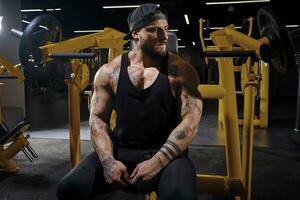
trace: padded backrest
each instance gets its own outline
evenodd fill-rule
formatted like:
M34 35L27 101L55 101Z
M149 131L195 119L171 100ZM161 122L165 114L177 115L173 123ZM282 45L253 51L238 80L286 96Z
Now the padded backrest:
M172 32L168 32L168 43L167 47L168 51L169 51L176 54L178 53L178 42L176 33ZM135 44L133 40L131 40L130 43L130 50L133 49Z

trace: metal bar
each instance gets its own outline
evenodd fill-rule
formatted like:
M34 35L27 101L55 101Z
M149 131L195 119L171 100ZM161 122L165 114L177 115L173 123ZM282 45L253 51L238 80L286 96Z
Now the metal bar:
M215 175L197 174L197 191L201 194L213 194L217 195L234 196L241 196L243 188L243 187L241 179L231 179L226 176Z
M30 145L31 144L27 144L26 146L25 144L25 148L30 152L33 157L38 158L38 156L36 152L34 150Z
M259 113L260 125L259 123L260 128L266 128L268 127L269 103L269 68L270 70L269 64L265 63L261 60L260 59L260 64L262 79L260 85L260 106L259 104L260 109ZM255 122L254 120L254 125L256 126Z
M20 39L22 37L23 33L23 32L16 29L11 29L10 33L14 36Z
M71 164L70 162L71 168L72 168L80 162L80 90L79 88L74 81L67 81L68 87L68 95L69 115L69 124L70 144L70 154Z
M30 161L31 162L35 161L34 160L33 158L28 151L24 148L21 150Z
M300 113L300 53L298 53L294 56L296 57L296 61L298 69L298 87L297 102L296 118L296 123L294 131L299 132L300 132L300 115L299 117Z
M222 86L218 85L210 85L206 84L208 85L200 85L198 86L198 90L200 93L202 98L205 99L219 99L223 98L225 93L225 89Z
M251 191L252 173L253 151L253 143L254 121L254 114L256 87L252 84L248 84L244 89L244 121L243 125L242 158L242 178L244 187L244 191L242 195L242 199L245 200L250 200L251 198Z
M50 56L48 57L55 59L65 58L66 59L76 59L74 58L81 59L90 58L94 58L97 56L93 53L52 53L48 55Z
M254 57L256 56L255 51L251 50L247 50L249 51L213 51L203 52L202 51L201 56L206 57Z

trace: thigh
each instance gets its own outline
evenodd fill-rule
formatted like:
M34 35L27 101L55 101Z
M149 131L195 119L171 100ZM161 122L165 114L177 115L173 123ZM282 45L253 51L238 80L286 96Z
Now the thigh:
M103 169L100 161L96 153L94 151L85 158L62 179L59 185L58 190L58 195L70 196L70 195L78 197L78 199L83 199L88 198L104 193L108 192L111 190L109 186L105 181L103 173Z
M174 160L162 171L158 185L157 191L158 195L161 200L173 199L184 200L193 200L197 199L196 178L196 171L194 166L192 162L186 154Z

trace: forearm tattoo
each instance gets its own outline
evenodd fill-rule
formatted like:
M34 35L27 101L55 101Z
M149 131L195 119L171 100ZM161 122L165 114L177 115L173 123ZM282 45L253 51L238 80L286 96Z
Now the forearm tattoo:
M108 125L99 119L94 119L91 123L90 127L90 131L92 136L97 136L98 134L109 133L110 129ZM98 147L95 141L92 138L92 145L95 151L97 151ZM112 147L112 143L110 140L110 144Z
M176 155L171 148L166 145L163 145L162 149L166 150L171 156L173 158L177 157L176 156Z
M113 171L112 169L113 169L112 167L115 163L116 161L111 157L109 157L101 161L103 168L104 176L106 180L112 175Z
M180 155L182 151L178 145L174 142L170 140L167 140L166 142L159 151L159 153L160 153L169 161L173 160L175 158L179 155Z
M161 168L163 168L167 165L165 164L164 163L161 159L160 156L159 156L155 154L153 157L157 158L159 162Z
M186 136L184 131L183 130L179 130L175 132L175 137L177 140L181 140L185 139L185 135Z
M178 145L174 142L170 140L168 140L167 139L166 144L168 144L174 148L176 152L177 155L181 154L182 151Z
M173 158L169 155L162 149L160 149L159 152L165 156L170 162Z

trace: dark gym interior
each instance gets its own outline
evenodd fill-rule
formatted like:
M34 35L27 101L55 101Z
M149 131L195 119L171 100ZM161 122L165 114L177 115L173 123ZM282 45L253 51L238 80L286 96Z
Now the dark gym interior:
M56 200L56 187L61 178L69 172L72 166L71 161L70 133L72 117L70 102L70 82L73 73L69 59L55 59L29 67L23 65L13 68L19 71L9 71L4 60L14 65L20 62L21 40L11 33L11 29L22 31L23 35L30 22L38 16L47 14L55 17L62 27L62 38L49 41L55 44L70 39L103 31L107 26L123 33L128 33L127 15L134 8L104 8L108 6L137 5L144 3L155 3L166 9L168 13L169 29L177 35L178 55L186 61L194 66L200 79L200 85L213 84L220 84L220 65L215 58L206 59L201 38L199 20L206 19L203 31L204 47L217 45L209 38L211 33L231 24L235 25L237 31L247 34L250 26L249 17L253 16L253 27L251 37L256 39L262 36L257 23L257 12L261 7L270 6L284 27L272 27L272 31L276 28L276 39L270 40L273 57L278 56L277 62L283 62L283 68L272 61L268 64L259 57L253 59L250 65L256 62L263 68L268 68L267 82L263 82L265 78L262 71L254 72L259 83L254 98L254 118L252 122L253 140L251 173L249 177L251 181L250 198L241 195L240 199L267 200L297 200L300 181L300 87L299 80L300 76L299 51L300 19L297 14L299 9L294 1L270 1L239 3L209 5L213 2L230 2L226 0L186 1L182 0L140 1L133 0L121 1L96 0L84 1L46 0L42 1L34 0L0 0L0 100L1 104L0 163L0 200ZM219 116L221 108L218 99L203 98L203 111L197 135L189 147L189 153L198 174L227 176L226 147L226 138ZM94 150L90 138L89 115L90 93L94 76L100 66L108 62L109 50L101 47L92 49L97 57L79 60L86 63L88 72L88 83L79 83L85 86L79 93L77 109L73 114L79 116L80 146L79 157L83 158ZM234 72L236 98L237 120L245 118L245 93L239 92L244 88L245 79L240 69ZM94 199L122 199L127 200L150 199L146 194L118 191L100 196ZM30 144L29 148L22 146L15 154L8 151L9 146L19 139L19 135L8 138L4 135L21 127L20 133ZM235 199L234 195L199 192L198 199L211 200ZM246 57L231 56L236 69L246 62ZM243 140L243 122L238 127L241 155L243 145L249 141ZM5 159L17 164L17 170L11 170L2 166ZM130 42L123 44L123 52L130 50ZM263 95L267 96L267 106L262 107ZM81 53L90 53L89 49L79 49ZM281 34L288 33L288 41ZM185 20L184 15L189 17L189 25ZM287 48L290 41L293 49ZM260 124L266 116L265 124ZM262 87L267 87L267 94ZM266 20L271 26L275 25ZM250 53L250 49L245 49ZM12 157L7 157L11 153Z

